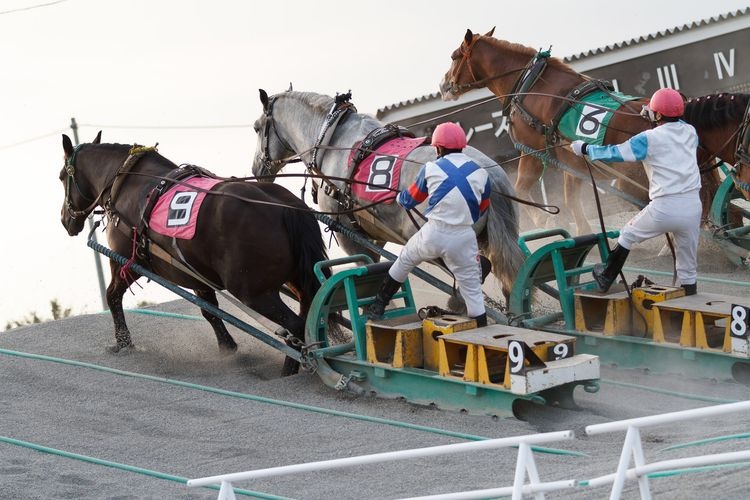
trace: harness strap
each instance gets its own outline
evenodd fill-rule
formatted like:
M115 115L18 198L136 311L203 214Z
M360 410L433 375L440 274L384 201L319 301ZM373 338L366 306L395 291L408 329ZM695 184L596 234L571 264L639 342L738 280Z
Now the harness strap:
M745 111L740 130L738 134L737 139L735 158L736 162L738 163L750 164L750 153L748 153L748 148L750 145L750 99L747 104Z

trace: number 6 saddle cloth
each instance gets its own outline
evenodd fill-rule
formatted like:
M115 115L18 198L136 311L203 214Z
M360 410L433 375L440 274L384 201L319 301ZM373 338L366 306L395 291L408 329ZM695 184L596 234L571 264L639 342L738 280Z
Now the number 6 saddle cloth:
M568 95L577 101L566 110L559 121L558 131L561 136L571 140L583 140L590 144L602 145L609 121L613 117L613 112L629 101L641 98L626 95L622 93L599 88L591 89L586 93L581 92L578 96ZM586 83L590 85L591 81Z

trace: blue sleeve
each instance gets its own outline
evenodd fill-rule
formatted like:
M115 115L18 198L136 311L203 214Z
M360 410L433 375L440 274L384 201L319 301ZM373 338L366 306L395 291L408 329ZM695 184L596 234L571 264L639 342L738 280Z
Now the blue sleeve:
M641 161L646 158L648 151L648 139L645 131L634 136L624 143L617 145L606 145L602 146L589 144L586 148L586 155L592 160L600 160L614 162Z

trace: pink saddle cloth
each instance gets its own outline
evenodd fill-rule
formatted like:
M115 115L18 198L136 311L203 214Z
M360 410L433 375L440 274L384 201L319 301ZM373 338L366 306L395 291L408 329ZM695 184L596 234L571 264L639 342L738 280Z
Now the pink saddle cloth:
M390 190L399 189L400 175L404 158L415 149L425 143L426 137L414 138L401 137L393 139L381 145L377 150L366 157L358 166L353 178L357 182L353 183L352 192L359 199L372 203L377 202L392 203L398 194Z
M150 229L160 234L171 237L183 239L192 239L195 235L196 226L200 209L207 193L199 190L210 190L222 180L213 178L193 176L181 182L188 184L177 184L171 188L159 198L152 212L149 224Z

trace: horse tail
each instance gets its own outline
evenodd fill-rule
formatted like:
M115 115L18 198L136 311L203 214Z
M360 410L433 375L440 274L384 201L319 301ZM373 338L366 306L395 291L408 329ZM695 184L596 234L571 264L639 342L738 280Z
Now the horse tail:
M514 201L505 195L515 196L515 192L505 172L502 168L496 166L485 169L489 175L492 188L489 211L485 229L478 237L481 252L490 260L494 274L500 282L504 295L508 298L524 260L524 256L518 243L519 231L518 207Z
M328 258L324 243L317 220L310 212L288 208L283 208L283 221L289 237L293 258L296 264L293 281L300 293L300 316L305 317L316 293L320 289L320 284L313 270L314 264Z

